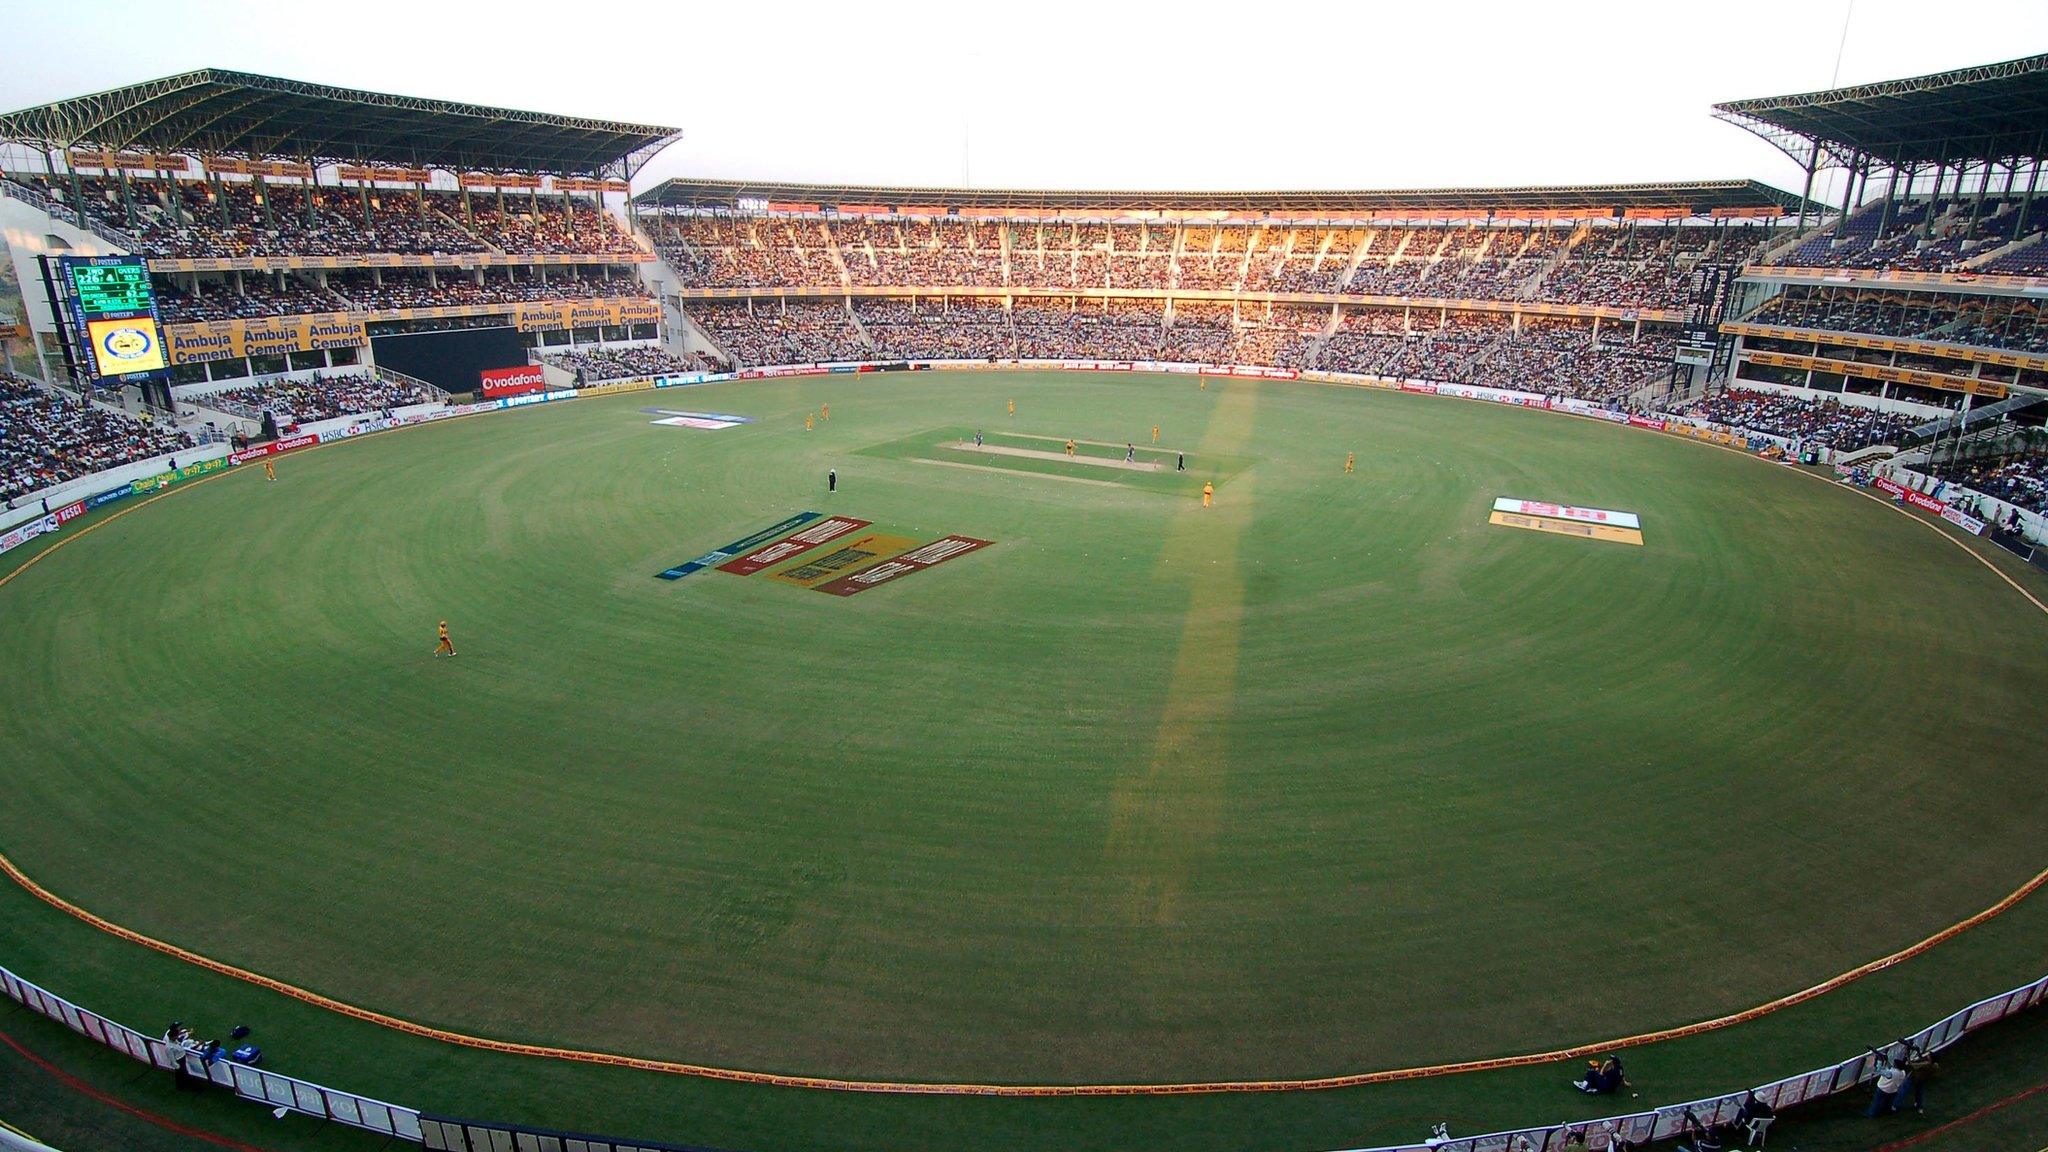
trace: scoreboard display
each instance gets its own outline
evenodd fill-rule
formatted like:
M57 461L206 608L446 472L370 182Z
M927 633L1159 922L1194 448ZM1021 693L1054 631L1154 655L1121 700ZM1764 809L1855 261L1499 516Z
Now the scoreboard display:
M154 303L153 290L146 265L131 258L123 258L121 263L100 265L95 263L73 264L69 274L81 308L89 317L102 316L110 313L152 310Z
M72 333L83 363L95 379L130 382L156 378L169 368L158 320L153 287L145 259L134 256L84 257L59 257L63 287L72 315Z

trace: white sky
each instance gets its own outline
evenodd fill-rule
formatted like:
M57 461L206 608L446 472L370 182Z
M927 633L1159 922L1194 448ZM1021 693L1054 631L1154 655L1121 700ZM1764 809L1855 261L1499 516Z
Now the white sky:
M1838 81L1862 84L2048 51L2048 2L1849 0L1722 0L1555 3L1115 3L886 0L812 7L792 0L708 5L672 0L639 3L258 0L254 2L12 2L0 38L0 106L8 110L209 65L413 95L677 126L687 134L642 176L754 177L831 182L1097 188L1403 188L1757 177L1797 192L1802 173L1771 146L1709 115L1713 102L1829 87L1849 16Z

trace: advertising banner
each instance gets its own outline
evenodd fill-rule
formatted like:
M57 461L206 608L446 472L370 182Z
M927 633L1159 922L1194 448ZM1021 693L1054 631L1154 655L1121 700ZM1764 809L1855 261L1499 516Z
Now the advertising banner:
M0 553L4 553L40 535L57 530L59 523L56 514L50 514L22 524L0 536Z
M1938 515L1947 508L1946 504L1922 493L1910 490L1906 490L1903 494L1904 501L1909 505Z
M539 301L521 303L514 306L512 314L515 326L522 331L559 329L568 327L568 304L563 301Z
M1641 528L1638 516L1633 513L1562 505L1546 502L1497 497L1493 505L1495 511L1633 528Z
M613 326L659 322L660 304L646 297L613 297L568 301L536 301L515 305L512 310L515 326L522 330L547 330L578 327Z
M1939 513L1942 518L1974 535L1983 535L1986 528L1985 522L1958 509L1951 506L1944 505Z
M734 375L725 373L689 373L658 377L653 382L653 388L660 389L735 379Z
M870 521L834 516L804 528L797 532L717 566L720 571L743 576L757 573L826 543L871 525Z
M992 541L953 535L916 548L902 555L816 586L816 590L834 595L849 596L904 576L916 573L957 557L990 545Z
M800 513L699 557L656 574L658 578L674 581L706 568L714 567L819 518L821 514L809 511Z
M650 390L656 386L653 380L646 378L635 378L623 380L612 380L597 384L588 384L578 388L579 394L586 396L612 394L617 393Z
M79 500L58 509L52 513L56 518L59 525L67 523L81 515L87 510L84 500Z
M1496 510L1489 515L1489 524L1507 526L1541 532L1641 546L1645 542L1639 529L1608 524L1586 522L1555 517Z
M503 397L493 402L504 408L514 408L578 397L580 393L575 388Z
M87 498L84 502L88 509L98 508L133 495L135 490L127 485L122 485Z
M348 312L166 325L164 331L170 362L175 365L366 345L367 335L362 317Z
M880 533L868 533L815 558L805 560L768 575L770 579L808 588L815 588L843 574L862 569L876 562L899 555L917 546L917 541L913 538Z
M312 433L280 439L271 443L233 453L226 458L231 464L238 465L247 461L269 456L318 443L320 438Z
M1439 383L1434 386L1435 394L1527 407L1548 407L1547 398L1539 394L1452 383Z
M572 253L515 254L484 252L449 254L369 253L345 256L302 255L211 257L166 257L149 259L148 266L154 272L257 271L356 268L446 268L469 269L490 267L546 265L555 266L591 264L593 257ZM657 258L651 252L635 251L605 254L602 261L615 264L651 262ZM473 305L475 309L493 308L503 312L504 305Z
M482 370L479 376L483 396L492 398L522 395L544 390L547 386L543 369L537 365L521 366Z

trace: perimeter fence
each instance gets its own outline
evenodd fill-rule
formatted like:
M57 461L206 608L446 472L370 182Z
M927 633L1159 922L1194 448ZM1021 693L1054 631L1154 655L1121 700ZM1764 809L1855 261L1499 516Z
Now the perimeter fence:
M223 1059L210 1060L76 1005L5 968L0 968L0 989L9 999L141 1064L168 1072L179 1068L247 1100L403 1140L435 1152L702 1152L688 1146L582 1134L525 1125L450 1118ZM1858 1088L1875 1079L1881 1057L1900 1060L1910 1052L1938 1053L1976 1030L2038 1005L2048 994L2048 975L2007 992L1981 1000L1879 1050L1867 1050L1840 1062L1744 1090L1601 1119L1563 1122L1480 1135L1351 1150L1361 1152L1546 1152L1580 1148L1601 1152L1617 1138L1637 1142L1671 1139L1685 1132L1688 1115L1704 1126L1733 1122L1750 1092L1777 1111Z

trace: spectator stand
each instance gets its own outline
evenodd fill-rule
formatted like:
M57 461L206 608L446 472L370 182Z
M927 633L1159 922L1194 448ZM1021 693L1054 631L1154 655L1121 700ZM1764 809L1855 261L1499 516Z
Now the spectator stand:
M85 396L69 395L22 376L0 372L0 496L10 511L66 490L68 484L97 473L194 451L198 447L192 437L152 418L141 419Z
M235 375L208 367L220 346L179 348L176 330L201 324L227 336L272 319L370 312L393 324L434 323L537 301L579 301L595 295L647 298L637 275L621 279L607 271L654 259L613 214L638 215L628 191L631 175L679 136L670 128L413 99L217 69L205 69L0 115L0 152L9 164L0 191L54 226L25 230L39 235L78 226L93 235L75 248L122 250L149 257L158 280L167 340L181 383L217 382ZM358 333L308 333L309 324L272 325L230 359L249 361L244 376L265 374L250 356L279 358L367 343ZM355 299L337 288L381 283L385 271L393 277L391 294ZM204 155L185 150L203 137Z

